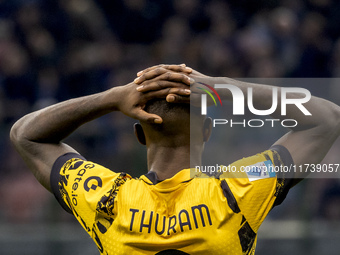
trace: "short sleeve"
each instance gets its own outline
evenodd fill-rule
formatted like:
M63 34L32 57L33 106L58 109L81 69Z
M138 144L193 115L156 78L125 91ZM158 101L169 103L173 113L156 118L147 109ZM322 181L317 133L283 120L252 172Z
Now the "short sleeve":
M265 152L239 160L229 166L230 171L235 170L238 174L231 175L224 174L220 176L223 192L227 198L229 206L237 213L241 213L250 225L252 229L256 231L274 206L281 204L285 198L290 188L291 182L291 176L283 171L284 167L289 168L293 163L290 155L287 149L281 146L275 146Z
M51 184L52 190L57 200L64 209L74 215L86 231L90 233L95 222L98 214L104 212L109 217L114 217L116 208L116 202L115 197L118 192L120 184L131 178L130 176L124 173L116 173L107 168L87 160L79 154L71 153L62 156L57 159L53 166L51 174Z
M74 160L74 161L78 159L79 162L83 162L87 160L82 156L78 154L74 153L67 153L67 154L60 156L55 162L52 168L50 179L50 183L52 192L60 205L61 205L64 210L70 213L72 213L72 211L69 206L64 200L63 198L63 194L61 194L59 189L60 179L60 171L66 162L72 159Z

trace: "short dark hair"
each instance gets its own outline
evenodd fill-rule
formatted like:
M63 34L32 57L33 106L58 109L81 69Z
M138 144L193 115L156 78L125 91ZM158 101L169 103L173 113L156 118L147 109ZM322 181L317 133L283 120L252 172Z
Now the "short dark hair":
M192 120L193 115L198 116L201 121L202 125L205 118L205 116L202 116L200 112L200 108L192 106L188 103L169 103L164 99L155 99L149 101L146 105L144 109L147 112L159 115L163 120L163 124L151 124L154 131L162 132L165 135L174 135L179 132L184 132L186 129L188 133L190 129L190 120Z
M162 117L162 118L168 116L170 117L182 113L190 114L190 106L189 104L177 103L169 103L164 99L155 99L147 102L147 103L144 110L147 112L151 113L156 114Z
M165 135L174 135L182 129L184 125L190 128L190 104L174 103L169 103L164 99L155 99L149 101L146 105L144 109L146 112L156 114L160 116L163 120L163 124L151 124L155 132L156 131L161 132Z

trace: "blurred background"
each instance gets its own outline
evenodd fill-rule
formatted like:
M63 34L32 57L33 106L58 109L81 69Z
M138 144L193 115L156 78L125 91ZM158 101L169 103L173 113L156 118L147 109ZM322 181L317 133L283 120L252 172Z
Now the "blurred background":
M10 144L8 136L11 125L18 119L27 113L64 100L94 93L131 82L140 70L159 63L184 63L205 74L215 76L266 78L327 78L309 88L311 92L340 104L340 86L335 78L340 75L340 0L232 0L228 1L212 0L58 0L0 0L0 229L0 254L99 254L94 244L73 218L62 210L53 197L39 185ZM260 231L257 254L339 254L340 244L340 183L337 178L308 180L292 190L285 202L271 213ZM132 133L133 121L118 113L113 113L87 124L66 140L88 159L102 164L116 171L125 171L136 177L146 172L145 149L137 143ZM243 135L229 141L230 160L250 154L269 147L280 135L281 129L265 145L262 138L268 138L268 133ZM324 163L340 163L340 146L338 141L326 158Z

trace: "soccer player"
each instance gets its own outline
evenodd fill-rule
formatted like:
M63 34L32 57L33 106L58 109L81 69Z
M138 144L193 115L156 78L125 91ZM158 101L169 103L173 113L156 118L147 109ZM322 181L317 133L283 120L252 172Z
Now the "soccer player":
M58 201L65 210L73 214L95 242L101 254L254 254L258 229L270 210L282 202L290 189L304 177L298 174L291 176L287 173L267 171L267 175L261 175L254 179L243 171L239 177L229 172L210 178L204 178L200 172L195 176L190 176L190 165L200 165L204 144L209 138L212 129L211 120L194 111L190 113L190 100L195 101L199 94L194 93L197 81L208 85L221 84L233 84L246 95L249 87L253 88L253 100L260 109L270 109L272 101L272 86L245 83L226 78L216 78L203 75L183 65L154 66L139 73L134 82L123 86L113 88L101 93L69 100L26 115L15 123L11 131L11 138L16 148L41 184L54 193ZM306 116L292 105L287 106L287 118L296 119L299 124L266 151L238 161L231 165L236 168L260 166L273 167L299 165L306 163L320 163L340 133L340 108L328 101L313 96L305 106L313 116ZM132 178L113 166L111 170L93 162L87 160L74 149L61 141L83 124L113 111L120 111L130 117L138 119L141 123L135 125L135 133L139 141L147 147L148 173L138 178ZM232 96L229 90L218 91L223 100L231 100ZM280 108L271 115L278 119ZM300 98L297 93L291 97ZM190 143L190 136L196 137Z

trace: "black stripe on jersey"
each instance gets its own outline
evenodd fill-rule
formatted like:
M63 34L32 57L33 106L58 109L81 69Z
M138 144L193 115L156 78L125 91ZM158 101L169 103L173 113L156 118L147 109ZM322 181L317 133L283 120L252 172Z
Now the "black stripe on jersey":
M79 159L86 160L84 157L76 153L66 153L58 158L55 162L52 168L50 178L50 183L52 192L57 200L64 210L72 214L72 212L62 198L62 196L59 183L63 181L62 179L61 181L60 171L64 164L69 160L75 158Z
M292 186L292 184L294 176L294 171L285 173L284 171L279 171L277 174L277 181L276 194L275 192L276 199L274 205L275 206L279 205L283 202ZM275 145L270 148L273 152L274 165L277 166L286 166L290 168L288 169L293 169L294 162L288 150L283 146L279 145Z
M112 189L110 190L108 194L103 195L99 202L98 201L97 207L96 209L98 213L105 217L110 218L114 216L114 203L118 193L121 186L124 185L128 178L126 173L122 172L114 181L112 185ZM104 217L104 222L106 222L106 220Z
M241 246L242 248L243 254L250 254L252 250L255 241L256 235L256 234L252 229L249 224L246 220L244 216L242 218L241 227L239 231L238 232L239 237Z
M227 200L229 206L234 213L239 213L240 211L240 209L234 196L230 189L230 188L226 180L222 180L221 183L221 187L223 191L224 196L228 199Z

